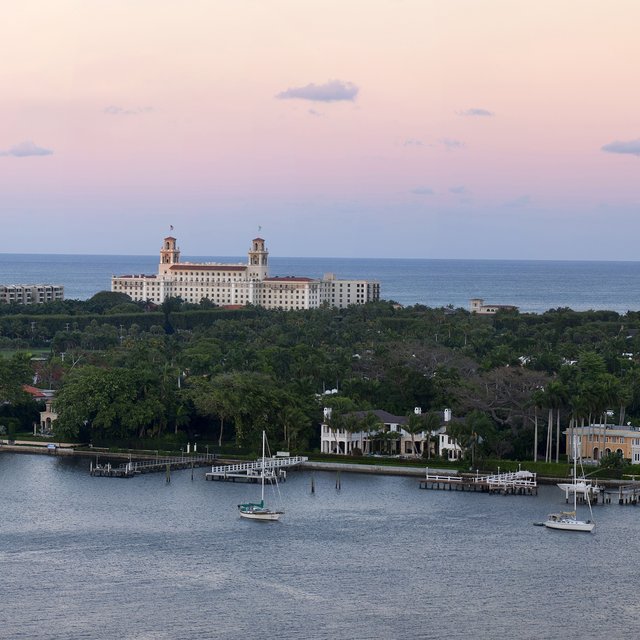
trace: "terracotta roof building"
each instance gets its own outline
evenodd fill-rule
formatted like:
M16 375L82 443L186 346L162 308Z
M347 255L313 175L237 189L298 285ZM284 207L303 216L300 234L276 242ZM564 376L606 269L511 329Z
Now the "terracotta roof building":
M128 294L134 301L149 301L160 305L168 297L178 297L188 303L198 303L204 298L219 306L243 306L250 304L266 308L287 310L316 308L325 305L341 308L379 300L380 287L378 282L362 280L337 280L333 274L326 274L322 279L294 276L269 277L268 262L268 251L262 238L253 239L246 264L200 263L181 262L176 238L169 236L164 239L160 254L158 274L112 276L111 291Z

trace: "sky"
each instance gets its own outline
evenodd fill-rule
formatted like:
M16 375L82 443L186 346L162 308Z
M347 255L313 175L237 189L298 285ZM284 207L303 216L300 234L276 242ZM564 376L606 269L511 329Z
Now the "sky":
M613 260L640 260L640 85L638 81L640 2L627 0L205 0L22 0L3 3L0 31L0 253L156 254L165 235L177 236L183 255L220 256L245 254L253 237L263 237L272 256Z

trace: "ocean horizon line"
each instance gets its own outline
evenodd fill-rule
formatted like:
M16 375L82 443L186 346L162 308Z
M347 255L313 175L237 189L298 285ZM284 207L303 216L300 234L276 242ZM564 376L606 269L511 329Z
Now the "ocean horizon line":
M392 257L316 256L300 256L270 255L270 260L319 260L386 261L415 261L444 262L488 262L531 263L560 263L565 264L569 263L582 264L640 264L640 260L575 259L535 258L440 258L418 257ZM157 253L148 254L102 253L62 253L50 252L44 253L22 252L0 252L0 256L21 256L28 257L45 256L68 257L117 258L158 258ZM213 259L246 261L246 255L194 255L183 256L182 262L194 259Z

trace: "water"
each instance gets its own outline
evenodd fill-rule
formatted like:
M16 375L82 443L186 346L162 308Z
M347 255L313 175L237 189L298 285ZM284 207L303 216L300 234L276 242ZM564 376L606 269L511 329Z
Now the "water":
M129 480L90 478L87 460L0 453L0 503L2 542L0 549L0 637L14 639L121 638L126 640L216 638L221 640L256 637L298 639L449 638L587 639L637 637L640 629L634 598L637 582L636 558L639 550L636 509L612 505L596 508L596 534L570 534L532 526L532 522L565 505L560 489L543 486L536 498L419 490L415 479L341 473L341 491L335 491L336 474L315 472L316 494L310 494L310 473L293 471L281 487L286 513L281 523L251 522L238 518L236 503L255 496L258 486L204 481L204 469L174 472L168 486L163 474L151 474Z
M543 312L551 308L568 307L576 310L607 309L621 312L640 309L640 262L454 260L308 258L284 258L271 256L271 275L298 275L321 277L330 271L340 278L362 278L381 281L381 298L407 305L422 304L433 307L450 305L467 308L472 297L484 298L487 303L516 305L524 312ZM109 256L0 254L0 283L49 283L65 285L65 298L87 299L100 290L110 290L110 276L135 273L157 273L158 256ZM246 262L246 257L208 257L194 256L182 258L186 261Z

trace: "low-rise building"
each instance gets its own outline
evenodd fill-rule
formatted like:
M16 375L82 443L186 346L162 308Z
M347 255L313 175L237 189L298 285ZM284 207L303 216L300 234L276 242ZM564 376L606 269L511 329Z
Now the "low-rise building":
M62 285L44 284L4 284L0 286L0 302L28 305L37 304L42 304L56 300L64 300L64 288Z
M479 298L470 299L470 311L479 315L491 315L495 314L499 311L517 311L518 307L513 305L495 304L485 304L483 299Z

